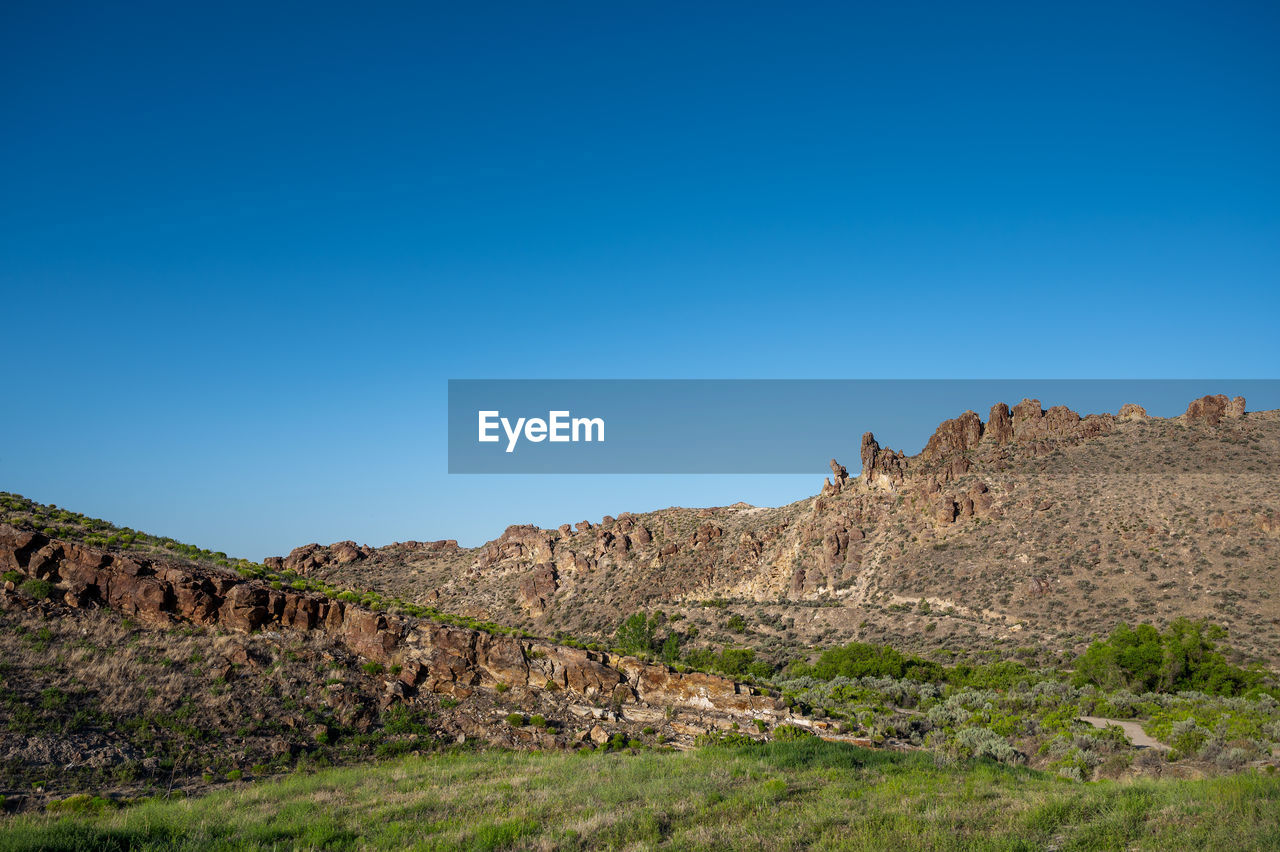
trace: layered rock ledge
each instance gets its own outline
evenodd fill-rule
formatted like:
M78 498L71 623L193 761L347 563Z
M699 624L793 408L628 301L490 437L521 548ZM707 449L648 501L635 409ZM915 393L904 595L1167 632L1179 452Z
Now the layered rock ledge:
M579 649L540 640L492 633L408 616L384 613L314 593L272 588L264 582L204 568L141 558L52 539L37 532L0 524L0 569L51 583L68 607L107 606L149 625L160 626L187 623L239 631L317 631L348 650L397 672L396 695L407 696L419 690L465 698L477 689L510 688L567 692L630 720L684 716L691 731L730 726L733 720L760 720L770 725L784 720L811 726L809 720L793 718L780 700L724 677L698 672L683 672L631 657Z

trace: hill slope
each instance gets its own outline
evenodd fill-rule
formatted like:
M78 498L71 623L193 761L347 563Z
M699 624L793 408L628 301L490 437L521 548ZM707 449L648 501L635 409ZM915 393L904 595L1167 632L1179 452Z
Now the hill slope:
M1274 665L1280 658L1280 598L1272 597L1280 578L1280 411L1244 413L1243 398L1205 397L1177 419L1148 418L1139 406L1125 406L1120 415L1088 415L1025 400L1012 409L997 403L985 422L971 411L942 424L921 453L910 457L880 447L869 432L862 439L860 473L850 477L838 463L818 496L781 507L674 508L547 529L516 525L478 549L459 548L454 541L402 543L375 549L348 543L306 546L267 563L334 582L370 589L545 633L560 631L586 637L611 636L621 620L637 610L661 610L679 620L685 642L750 646L778 660L821 644L857 639L916 649L990 650L1044 657L1073 649L1122 620L1166 623L1177 617L1208 618L1227 627L1237 647Z

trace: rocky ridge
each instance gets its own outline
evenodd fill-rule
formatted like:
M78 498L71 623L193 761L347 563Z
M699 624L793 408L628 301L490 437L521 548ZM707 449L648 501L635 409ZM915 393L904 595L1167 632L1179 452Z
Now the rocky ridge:
M855 638L922 646L924 620L896 615L891 608L930 603L938 631L928 643L946 639L981 648L1026 629L1048 641L1062 633L1064 618L1052 608L1080 606L1081 626L1137 617L1222 617L1204 595L1169 596L1170 584L1203 585L1202 574L1225 576L1234 558L1196 545L1199 516L1231 516L1230 525L1215 528L1242 540L1219 548L1224 554L1247 550L1260 569L1245 573L1261 593L1275 543L1269 530L1280 504L1270 473L1280 457L1280 421L1273 412L1245 413L1245 399L1218 395L1194 400L1178 419L1150 418L1140 404L1126 404L1116 414L1084 414L1031 399L992 405L985 420L971 410L940 423L920 453L913 456L881 445L871 431L862 435L858 474L834 460L818 495L778 509L744 506L628 513L546 529L517 524L478 549L439 544L435 551L371 548L357 561L309 566L318 576L385 591L457 612L541 631L605 638L629 613L646 608L678 612L700 628L700 639L796 652L819 642ZM1278 614L1268 600L1249 593L1250 609L1238 612L1240 592L1222 606L1260 637L1250 648L1267 656L1280 655L1280 634L1268 636ZM733 614L754 615L759 626L741 636L725 632L703 603L724 600ZM1146 607L1146 613L1119 603L1113 617L1089 600L1094 588L1123 587L1126 600ZM280 560L285 565L307 559L320 545L307 545Z
M312 593L272 588L265 583L225 573L133 557L51 539L36 532L0 525L0 569L51 584L63 604L72 610L105 606L156 628L182 623L247 633L312 632L396 674L387 681L382 705L411 700L421 692L467 700L478 692L514 691L538 706L549 704L583 721L577 729L513 739L509 744L563 747L606 740L612 733L638 725L662 727L678 745L707 730L759 722L768 728L783 721L813 727L813 721L792 716L779 700L731 679L695 671L684 672L631 657L570 647L542 640L494 633L377 611ZM492 739L492 720L473 720L459 732ZM8 580L4 592L6 607L19 603L18 583Z

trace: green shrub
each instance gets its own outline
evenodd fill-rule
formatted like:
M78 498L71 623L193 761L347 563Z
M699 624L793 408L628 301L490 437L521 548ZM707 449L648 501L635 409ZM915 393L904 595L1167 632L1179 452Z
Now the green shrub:
M16 583L14 585L21 583L24 575L15 570L8 570L3 573L2 577L4 581Z
M371 676L377 676L382 674L385 670L383 664L373 661L363 663L361 667L365 673Z
M53 591L53 585L47 581L33 578L27 580L21 584L20 588L23 593L37 600L43 600L50 597Z
M529 724L538 728L547 728L547 721L543 715L535 714L529 718Z
M396 735L416 735L421 738L432 735L432 714L428 711L413 708L404 704L396 704L386 710L382 715L382 722L385 733Z
M759 678L768 678L774 674L773 666L763 661L756 661L754 650L742 648L723 648L719 653L706 649L697 649L688 653L685 658L686 663L693 668L716 671L731 677L740 677L748 675Z
M958 731L954 737L953 747L957 756L967 758L989 757L1003 763L1019 762L1022 756L1005 738L987 728L969 727Z
M506 718L507 723L513 727L521 727L525 725L526 721L524 715L520 713L511 713Z
M99 812L116 807L115 802L100 796L85 794L76 794L63 799L49 802L46 806L46 811L53 813L82 813Z
M774 729L773 738L779 741L794 741L808 739L816 736L813 732L803 727L789 724L783 724Z
M1162 633L1149 623L1132 628L1121 622L1105 641L1095 642L1076 660L1074 681L1079 685L1091 684L1107 689L1123 688L1136 693L1196 691L1216 695L1238 695L1262 682L1264 676L1261 671L1241 669L1230 664L1219 650L1215 640L1225 637L1225 630L1216 625L1178 618Z
M1202 748L1208 739L1211 732L1199 726L1194 719L1189 718L1172 724L1170 743L1174 750L1184 755L1194 754Z
M653 651L655 646L655 633L659 623L657 618L650 619L644 612L637 612L626 619L620 624L615 633L615 643L618 649L625 654L634 654L649 653Z
M711 731L700 735L695 738L695 745L702 747L729 747L752 746L759 744L746 734L735 732L727 732Z
M791 664L791 674L795 677L808 676L823 680L831 680L837 677L856 678L871 676L901 678L937 683L944 679L945 673L941 665L912 656L907 656L886 645L882 646L853 642L841 647L830 649L822 653L817 663L810 665L800 662Z

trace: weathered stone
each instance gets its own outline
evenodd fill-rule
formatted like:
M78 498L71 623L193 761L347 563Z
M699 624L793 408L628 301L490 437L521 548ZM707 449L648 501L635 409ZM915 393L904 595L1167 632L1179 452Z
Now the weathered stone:
M546 564L536 566L521 578L518 589L525 606L535 615L543 612L559 587L557 573L554 566Z
M1001 444L1007 443L1013 439L1013 427L1010 410L1007 404L1003 402L998 402L991 407L988 421L985 427L985 435L996 443Z
M1239 418L1245 413L1245 401L1243 397L1238 397L1231 399L1224 395L1207 395L1190 403L1182 418L1187 422L1202 422L1211 426L1217 426L1224 417Z
M888 449L881 449L872 432L865 432L862 438L861 455L863 466L863 478L867 483L886 488L892 488L904 482L906 470L905 456L901 452L896 453Z
M254 630L267 622L270 616L268 608L269 597L266 589L245 583L241 583L233 587L227 595L225 602L219 611L219 621L229 628L248 632Z
M956 418L943 421L930 438L923 451L923 458L927 461L933 461L953 455L965 453L977 446L983 434L983 425L978 415L970 410Z

